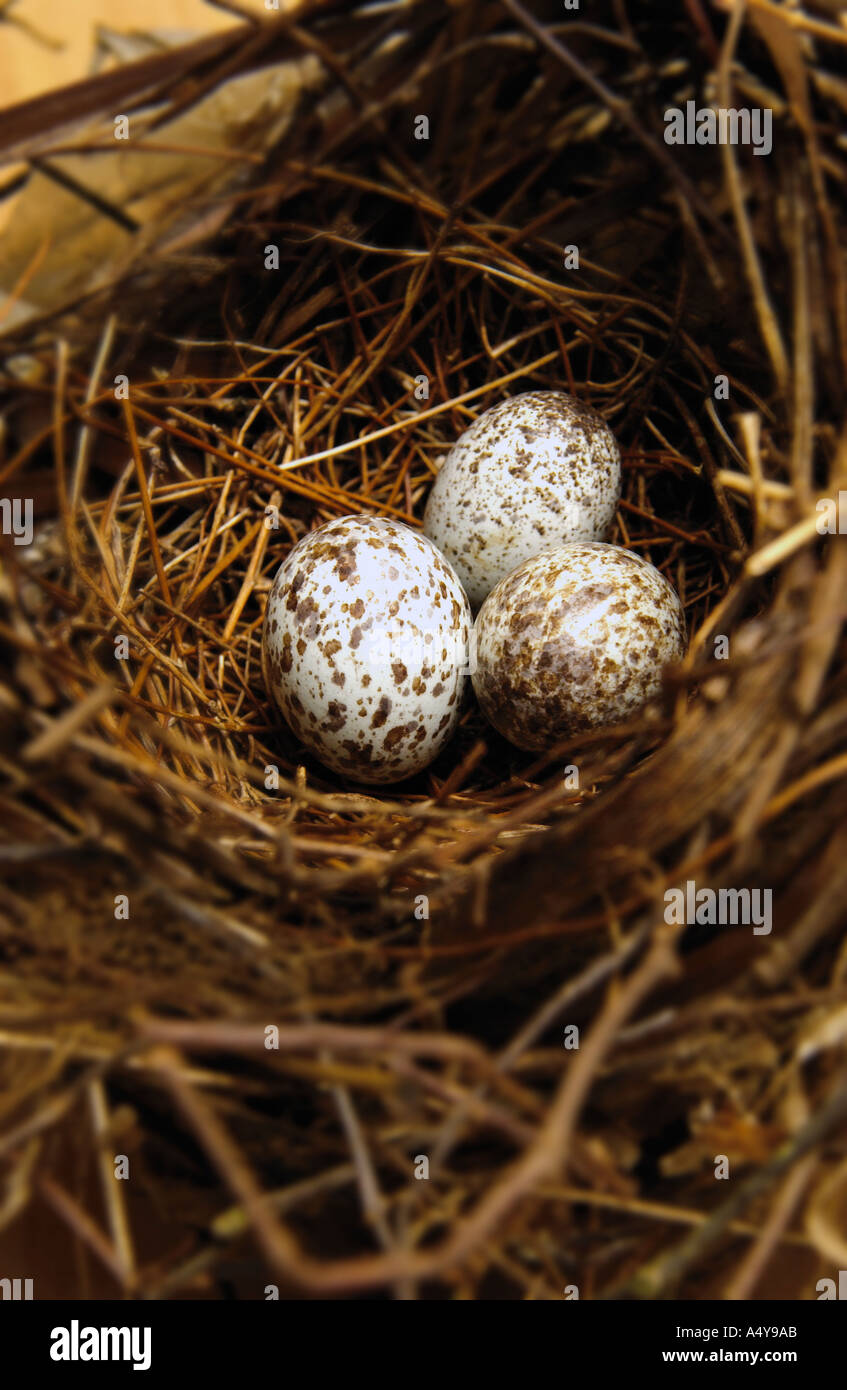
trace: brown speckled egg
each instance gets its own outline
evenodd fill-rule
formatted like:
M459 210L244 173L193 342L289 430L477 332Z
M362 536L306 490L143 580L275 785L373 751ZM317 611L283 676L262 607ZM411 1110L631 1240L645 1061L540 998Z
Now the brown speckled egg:
M621 472L619 449L611 432L599 413L564 392L538 391L518 395L487 410L464 432L447 456L432 487L424 518L424 530L453 565L473 606L477 608L497 582L525 560L545 549L567 542L602 540L612 523L620 496Z
M635 714L660 688L662 667L683 657L686 639L684 614L678 596L660 572L637 553L602 543L572 543L544 553L523 563L497 584L483 604L476 622L476 668L472 680L481 708L494 727L519 748L541 751L566 736L623 721Z
M427 538L403 525L381 517L346 515L303 537L280 567L269 594L263 632L262 652L265 684L295 735L328 767L354 780L377 783L401 780L423 769L447 742L457 722L466 676L471 617L467 600L453 570Z

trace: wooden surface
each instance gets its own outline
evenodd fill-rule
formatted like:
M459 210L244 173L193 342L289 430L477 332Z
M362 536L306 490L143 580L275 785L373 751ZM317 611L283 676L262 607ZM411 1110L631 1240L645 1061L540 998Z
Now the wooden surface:
M92 69L99 25L126 35L155 33L186 38L214 33L238 23L238 15L212 5L205 0L72 0L62 5L53 0L19 0L8 12L15 17L0 24L0 106L7 106L86 76ZM239 0L242 8L264 14L264 0Z
M173 45L193 45L192 50L229 43L229 34L246 28L237 14L196 0L117 0L71 0L66 8L67 42L61 50L44 45L57 37L46 27L54 0L22 0L13 11L29 24L28 30L0 24L0 102L33 101L38 108L34 131L68 135L61 122L76 113L75 138L94 142L98 152L52 154L46 170L27 164L31 144L20 136L26 121L20 111L0 122L7 149L0 138L0 179L10 190L0 201L0 333L14 329L41 313L55 312L89 290L108 284L133 261L150 270L154 244L184 251L210 233L228 215L223 193L241 181L250 166L286 129L304 89L319 89L323 70L316 56L301 54L245 72L216 87L145 140L143 115L133 114L132 138L113 139L113 112L122 110L103 98L83 109L69 91L52 94L82 82L89 97L104 84L123 92L121 67L167 64ZM108 52L100 52L97 82L90 83L102 17L110 4ZM250 0L255 12L265 15L264 0ZM126 220L102 214L106 203ZM45 115L42 102L57 109ZM100 207L79 188L101 200ZM56 183L56 172L71 183Z

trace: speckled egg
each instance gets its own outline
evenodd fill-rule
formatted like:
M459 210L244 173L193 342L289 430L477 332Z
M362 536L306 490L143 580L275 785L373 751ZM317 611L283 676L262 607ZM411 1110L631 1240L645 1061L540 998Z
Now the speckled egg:
M423 769L447 742L458 720L466 676L471 618L468 602L453 570L427 538L394 520L369 516L346 516L328 523L300 540L279 569L269 594L263 632L262 652L265 684L297 738L329 768L354 780L377 783L401 780Z
M540 554L520 565L494 588L480 610L475 626L476 666L472 679L481 708L494 727L519 748L541 751L566 736L627 720L660 690L662 668L683 656L686 639L684 614L677 593L654 566L634 552L602 543L574 543Z
M487 410L464 432L446 457L431 490L424 517L424 530L453 565L473 606L477 608L497 582L518 565L546 548L568 542L602 540L612 523L620 495L621 479L620 453L613 435L599 413L565 392L538 391L518 395Z

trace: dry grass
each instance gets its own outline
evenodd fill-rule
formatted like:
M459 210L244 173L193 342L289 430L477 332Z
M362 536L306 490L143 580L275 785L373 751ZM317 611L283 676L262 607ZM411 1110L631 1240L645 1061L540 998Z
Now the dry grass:
M586 1297L815 1297L815 1280L844 1262L847 958L840 939L847 882L847 693L843 664L847 551L815 531L815 499L847 486L842 386L847 359L838 78L845 36L822 14L751 3L742 22L690 1L674 28L630 25L623 10L562 22L510 0L505 5L411 6L405 41L379 52L394 15L273 21L203 53L201 82L302 44L330 64L328 91L246 179L214 183L192 209L185 246L145 228L113 284L7 335L2 494L36 497L37 543L2 552L2 772L0 934L0 1156L6 1183L0 1218L12 1235L45 1206L85 1253L61 1295L118 1288L144 1296L260 1297L269 1278L289 1294L555 1299L571 1283ZM372 510L418 526L438 458L478 411L518 389L565 387L601 410L622 442L626 484L613 538L657 563L683 597L693 641L659 705L635 723L531 759L502 742L469 706L457 738L426 774L377 796L327 775L276 722L260 678L262 604L276 568L295 539L334 515ZM773 105L775 153L665 147L660 113L709 86L725 105ZM773 933L664 925L664 890L686 882L773 888ZM20 158L34 139L32 110L6 125ZM167 59L174 107L188 99L183 60ZM413 141L414 113L430 112L431 141ZM132 1181L114 1182L112 1154L129 1155ZM562 269L562 246L579 244L580 271ZM714 1182L717 1154L729 1156L731 1181ZM581 1028L579 1051L561 1046L567 1024ZM729 376L730 401L713 398L716 374ZM279 246L279 270L264 269L266 245ZM430 1158L429 1182L413 1176L419 1154ZM715 660L716 635L729 637L729 660ZM199 241L210 208L220 229Z

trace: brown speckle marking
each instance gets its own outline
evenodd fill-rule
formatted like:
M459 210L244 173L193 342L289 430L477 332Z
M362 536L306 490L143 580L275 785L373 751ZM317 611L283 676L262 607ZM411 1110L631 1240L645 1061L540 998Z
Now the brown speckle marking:
M297 572L290 582L286 603L288 609L293 611L297 608L299 591L306 579L306 572L301 570Z
M370 722L370 728L381 728L385 723L392 707L392 701L386 696L382 696L374 713Z
M346 714L347 706L334 700L328 702L327 717L324 726L328 732L336 732L346 724Z

